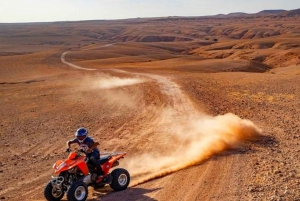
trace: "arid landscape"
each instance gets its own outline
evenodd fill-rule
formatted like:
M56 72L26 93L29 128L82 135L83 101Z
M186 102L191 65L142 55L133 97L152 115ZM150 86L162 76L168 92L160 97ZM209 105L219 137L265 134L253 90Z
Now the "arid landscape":
M168 201L199 201L264 200L268 201L291 200L300 200L300 27L300 10L274 12L266 11L251 15L241 14L222 15L203 17L172 17L68 22L0 24L0 107L1 117L0 134L1 138L0 147L0 200L28 200L32 201L45 200L43 191L53 172L52 166L56 160L66 157L66 142L73 138L77 128L83 126L88 128L90 136L99 141L101 152L125 151L128 155L120 161L120 166L128 169L132 177L130 188L116 193L108 186L97 189L89 188L88 200L115 201Z

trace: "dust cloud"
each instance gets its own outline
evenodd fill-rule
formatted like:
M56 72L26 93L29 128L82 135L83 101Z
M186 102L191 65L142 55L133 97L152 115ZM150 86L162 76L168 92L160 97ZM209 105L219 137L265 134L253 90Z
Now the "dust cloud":
M142 155L131 159L127 165L132 175L132 180L131 187L153 179L161 177L177 171L200 163L212 156L220 153L226 150L240 146L245 141L250 140L258 136L262 131L251 121L246 119L242 119L235 115L230 113L214 117L203 114L192 114L188 116L173 119L170 122L170 116L176 114L176 112L172 113L169 108L168 111L163 113L160 130L163 135L171 135L170 140L163 145L159 145L158 147L162 147L161 154L155 154L151 153Z
M114 88L131 85L138 84L145 82L143 79L139 78L121 78L108 75L105 74L101 77L100 77L94 82L93 87L96 88L107 89Z
M143 154L136 157L127 159L124 164L126 169L130 171L132 178L131 187L153 179L161 177L177 171L200 163L213 156L231 148L239 147L245 141L250 140L258 136L262 131L251 120L243 119L230 113L213 117L197 110L189 99L181 91L179 86L175 83L161 76L156 76L143 74L143 76L156 80L160 84L162 93L165 93L169 99L169 104L164 109L150 112L156 113L158 120L153 125L149 122L150 134L155 140L149 146L157 149L145 154ZM145 82L146 79L136 78L119 78L104 74L93 81L93 88L107 89L111 89ZM125 92L120 92L123 94L118 94L114 91L105 93L111 93L113 94L101 95L109 97L108 102L114 102L111 97L116 97L116 102L120 101L120 96L124 102Z
M77 79L72 79L72 82L65 91L65 96L63 97L66 101L78 104L87 104L92 107L96 110L111 111L101 114L104 116L120 116L127 115L129 111L138 113L138 110L144 106L143 98L143 91L138 88L137 83L141 84L142 83L147 82L147 80L142 78L121 78L109 75L109 74L97 72L91 75L82 75ZM102 127L98 128L102 130Z

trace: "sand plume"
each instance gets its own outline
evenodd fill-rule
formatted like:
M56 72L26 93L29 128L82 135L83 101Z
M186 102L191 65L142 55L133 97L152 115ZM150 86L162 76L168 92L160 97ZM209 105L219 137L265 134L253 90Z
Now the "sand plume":
M160 76L135 73L151 79L157 80L161 87L161 92L167 95L169 104L165 105L163 110L152 110L151 112L156 114L159 120L153 124L149 122L148 126L155 140L150 146L158 149L134 158L127 158L124 164L126 169L128 169L132 176L132 181L131 185L134 186L150 180L164 176L177 171L200 163L213 156L229 149L238 147L245 141L253 139L259 135L261 131L251 120L243 119L231 113L214 117L197 110L192 103L189 98L184 95L177 84L169 79ZM109 90L102 94L103 98L107 96L110 103L116 103L120 105L120 100L124 101L124 97L127 97L126 92L122 92L110 91L109 89L145 82L146 79L136 78L120 78L102 74L89 86L95 89L105 89ZM125 101L129 103L134 101Z
M233 114L229 113L224 115L220 115L215 117L207 116L202 116L198 119L190 119L180 124L177 123L173 125L172 133L176 136L176 148L171 149L164 147L169 150L168 154L161 155L148 153L133 159L130 162L128 167L133 177L133 181L131 185L134 186L153 179L158 178L177 171L200 163L212 156L220 153L228 149L237 147L244 141L253 139L261 133L261 130L257 127L249 120L240 118Z
M131 173L132 177L132 181L131 185L134 186L153 179L158 178L177 171L200 163L212 156L220 153L228 149L237 147L245 141L253 139L259 135L262 131L251 121L246 119L242 119L235 115L230 113L213 117L206 114L196 109L190 99L182 93L180 87L169 79L161 76L143 73L135 73L135 75L143 76L157 81L161 88L161 92L168 96L167 104L162 111L150 111L157 114L159 122L154 125L149 124L150 130L155 137L155 142L149 146L158 148L158 150L129 159L125 165Z
M118 87L131 85L138 84L144 82L142 79L136 78L123 78L113 77L109 77L104 79L99 79L97 82L98 87L101 88L106 89L110 88L114 88Z

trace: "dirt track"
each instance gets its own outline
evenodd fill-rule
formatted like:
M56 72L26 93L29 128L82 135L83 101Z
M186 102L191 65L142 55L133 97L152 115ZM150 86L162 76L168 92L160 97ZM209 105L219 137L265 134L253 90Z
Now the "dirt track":
M17 55L1 56L0 109L2 115L1 128L1 152L0 175L2 182L0 186L0 198L4 200L24 200L43 200L43 188L52 173L52 164L59 158L64 157L65 142L72 137L77 127L84 126L88 128L92 136L101 142L100 151L128 151L127 157L120 164L129 170L133 176L132 185L148 180L150 181L136 185L122 192L112 192L109 187L94 190L90 187L89 200L296 200L300 199L299 186L299 134L300 69L292 63L289 67L277 68L259 74L266 66L251 62L226 58L222 60L199 60L198 56L169 53L170 45L162 44L162 49L149 45L135 43L117 44L104 47L105 43L97 45L88 45L62 55L67 50L58 47ZM195 54L203 55L204 50L210 57L217 52L211 52L213 45L206 49L196 49ZM80 67L97 70L89 71L71 67L60 61L62 57L65 61ZM262 129L262 137L241 143L257 134L258 128ZM160 57L165 57L161 61L155 57L158 52ZM173 44L179 48L188 44ZM124 52L132 55L119 57ZM244 71L253 72L223 72L226 71ZM255 125L242 119L250 119ZM134 57L142 53L143 57ZM149 51L151 62L147 57Z

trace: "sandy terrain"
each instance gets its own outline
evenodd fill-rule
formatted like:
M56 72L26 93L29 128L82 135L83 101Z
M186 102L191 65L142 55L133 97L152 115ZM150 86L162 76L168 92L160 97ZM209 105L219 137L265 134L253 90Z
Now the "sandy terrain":
M91 136L100 141L101 152L126 151L127 155L119 164L128 169L132 176L131 187L124 191L114 192L108 187L97 189L89 188L89 200L113 201L160 200L300 200L300 164L299 160L300 154L300 108L300 18L296 16L260 16L240 18L176 18L136 19L120 21L97 21L18 24L0 24L0 110L2 115L0 129L1 142L0 179L0 200L44 200L43 190L52 173L52 165L58 159L66 157L66 141L72 138L77 128L83 126L88 128Z

